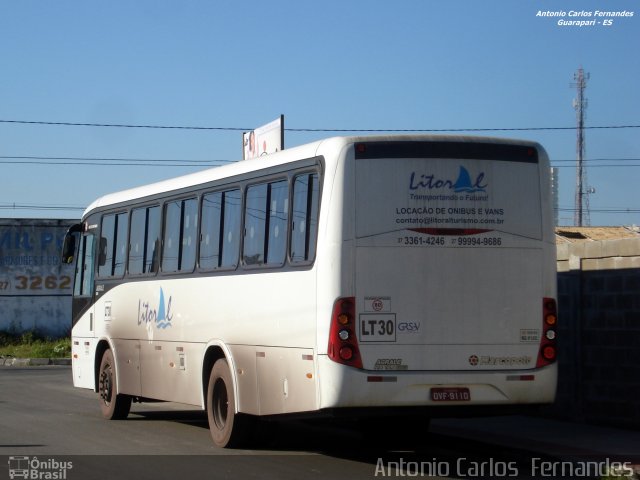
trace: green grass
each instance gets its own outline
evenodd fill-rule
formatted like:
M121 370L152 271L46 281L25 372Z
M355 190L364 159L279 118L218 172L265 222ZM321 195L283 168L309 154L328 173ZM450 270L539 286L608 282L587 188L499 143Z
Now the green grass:
M5 332L0 332L0 356L12 356L16 358L70 358L71 346L70 338L58 339L54 339L43 337L33 332L28 332L18 335Z

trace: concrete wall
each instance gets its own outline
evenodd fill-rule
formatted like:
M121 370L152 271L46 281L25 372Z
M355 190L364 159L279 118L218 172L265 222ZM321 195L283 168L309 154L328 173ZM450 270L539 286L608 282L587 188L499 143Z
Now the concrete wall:
M558 245L559 357L560 374L557 404L550 412L554 415L576 420L629 427L640 427L640 239L626 239Z
M61 337L69 334L71 326L71 300L74 266L62 265L60 260L62 242L67 229L75 220L34 219L0 219L0 331L19 333L32 330L46 336Z

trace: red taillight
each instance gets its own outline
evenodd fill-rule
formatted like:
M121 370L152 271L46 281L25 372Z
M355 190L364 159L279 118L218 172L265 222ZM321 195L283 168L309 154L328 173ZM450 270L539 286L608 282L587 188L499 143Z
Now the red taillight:
M337 299L333 308L330 330L328 349L328 355L330 359L338 363L358 368L363 368L356 336L355 298L351 297Z
M556 356L556 350L554 346L548 345L542 349L542 355L544 359L548 361L552 361L555 360Z
M543 298L543 327L539 353L536 368L547 366L555 362L557 357L557 346L556 344L557 334L556 330L557 326L557 311L556 300L551 298Z
M350 346L345 346L340 348L339 353L341 359L348 362L352 360L354 355L353 350Z

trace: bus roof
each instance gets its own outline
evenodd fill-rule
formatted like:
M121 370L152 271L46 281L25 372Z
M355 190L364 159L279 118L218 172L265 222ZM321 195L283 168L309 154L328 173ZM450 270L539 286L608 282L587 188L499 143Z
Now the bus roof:
M83 218L92 211L103 207L122 203L188 187L207 183L213 181L239 175L256 170L288 163L295 160L314 157L318 147L322 141L303 145L265 156L221 166L215 167L200 171L121 191L108 194L98 198L87 207L83 214Z
M473 136L439 135L399 135L376 135L332 137L284 150L280 152L257 158L220 166L181 176L105 195L97 199L86 208L83 214L83 219L91 212L102 207L110 206L203 184L265 168L281 165L298 160L314 157L321 154L326 149L321 147L329 147L333 152L341 150L344 146L357 142L396 141L438 141L461 142L505 143L540 147L536 142L512 139Z

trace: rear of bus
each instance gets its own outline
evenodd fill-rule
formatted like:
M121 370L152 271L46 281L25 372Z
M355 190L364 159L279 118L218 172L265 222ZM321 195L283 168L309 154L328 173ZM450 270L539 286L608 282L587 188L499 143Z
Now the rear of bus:
M331 204L339 197L343 206L341 291L333 306L326 356L320 357L321 408L346 407L469 407L546 404L554 401L556 386L556 288L555 247L549 182L550 170L547 155L539 144L495 139L420 136L416 137L356 139L344 148L342 185L334 181Z

